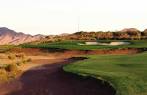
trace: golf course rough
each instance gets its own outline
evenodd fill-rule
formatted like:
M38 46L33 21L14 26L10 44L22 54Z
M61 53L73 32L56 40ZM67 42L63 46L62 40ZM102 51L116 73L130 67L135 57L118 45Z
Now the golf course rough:
M73 64L69 64L63 67L63 69L67 72L69 72L84 76L93 77L101 80L106 81L116 90L116 95L147 95L147 73L146 75L147 69L147 52L144 52L144 53L129 55L97 55L83 56L89 58L81 61L79 61Z

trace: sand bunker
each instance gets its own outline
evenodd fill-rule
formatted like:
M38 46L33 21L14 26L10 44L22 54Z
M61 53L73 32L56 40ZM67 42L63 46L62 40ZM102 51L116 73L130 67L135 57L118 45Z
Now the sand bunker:
M125 42L121 41L122 42L112 42L108 43L96 42L85 42L85 44L80 44L80 43L77 45L107 45L112 46L125 45L129 45L130 43L129 42Z
M131 43L127 42L112 42L108 45L129 45Z

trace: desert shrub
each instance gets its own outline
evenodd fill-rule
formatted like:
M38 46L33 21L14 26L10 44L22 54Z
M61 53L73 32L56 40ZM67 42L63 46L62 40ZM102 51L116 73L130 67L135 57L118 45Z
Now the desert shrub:
M0 83L3 82L7 82L12 79L16 78L17 76L21 75L21 71L19 70L18 69L16 64L10 64L0 69Z
M0 69L0 82L3 81L7 81L8 79L8 75L5 69Z
M20 65L25 64L32 61L32 59L30 58L24 59L26 58L22 59L21 60L16 62L17 67L18 66L22 66Z
M23 64L27 63L27 60L23 59L22 62Z
M13 60L16 58L15 55L11 54L9 56L8 54L8 59Z
M25 54L23 53L19 53L21 54L16 54L14 55L18 58L20 58L24 59L25 58Z
M15 63L17 64L15 65L19 66L23 64L23 62L21 61L19 61Z
M10 72L9 75L9 80L12 79L16 78L17 76L21 75L21 70L15 70L17 71Z
M10 64L6 67L6 71L10 72L14 72L18 70L17 65L15 64Z
M33 60L30 58L29 58L25 61L30 62Z

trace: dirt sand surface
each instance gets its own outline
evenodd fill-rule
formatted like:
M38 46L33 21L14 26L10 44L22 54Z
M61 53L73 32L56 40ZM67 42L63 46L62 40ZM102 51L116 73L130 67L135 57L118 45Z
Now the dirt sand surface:
M66 73L62 70L62 66L69 63L76 61L78 61L74 59L49 59L51 60L46 60L43 65L39 65L32 68L26 69L27 71L23 73L21 77L8 83L2 84L0 86L0 95L114 95L115 92L113 88L111 87L106 83L102 83L101 81L94 79L88 78L84 78L74 75L67 73ZM43 62L42 60L41 62Z
M53 51L49 49L33 48L14 48L10 50L10 52L17 53L25 53L27 55L49 55L53 56L53 55L57 57L60 56L68 55L69 56L78 55L93 54L134 54L139 53L144 51L144 49L136 48L137 49L132 48L120 49L104 49L100 50L102 49L94 50L63 50L65 49L61 50L63 49L57 51L55 50Z
M28 56L29 59L30 57L32 61L30 63L24 64L19 67L21 71L22 70L24 72L27 70L37 67L47 64L51 64L59 62L65 59L63 58L59 58L52 56Z

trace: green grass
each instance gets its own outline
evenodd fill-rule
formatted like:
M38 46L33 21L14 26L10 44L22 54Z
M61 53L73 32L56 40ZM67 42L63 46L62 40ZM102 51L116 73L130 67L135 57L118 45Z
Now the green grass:
M70 72L84 76L89 76L106 81L110 83L116 90L117 91L117 95L147 95L147 52L144 53L131 55L97 55L85 56L89 58L88 59L64 66L63 69L68 72Z
M78 43L84 43L84 41L66 41L58 42L46 43L42 43L35 45L37 44L22 44L21 47L26 48L39 48L54 49L61 49L76 50L89 50L104 49L115 49L130 48L147 48L147 41L145 40L134 40L132 41L130 40L128 41L132 43L130 45L114 46L109 46L93 45L78 45ZM100 42L109 42L112 40L100 40ZM120 40L116 40L114 41L118 41Z

